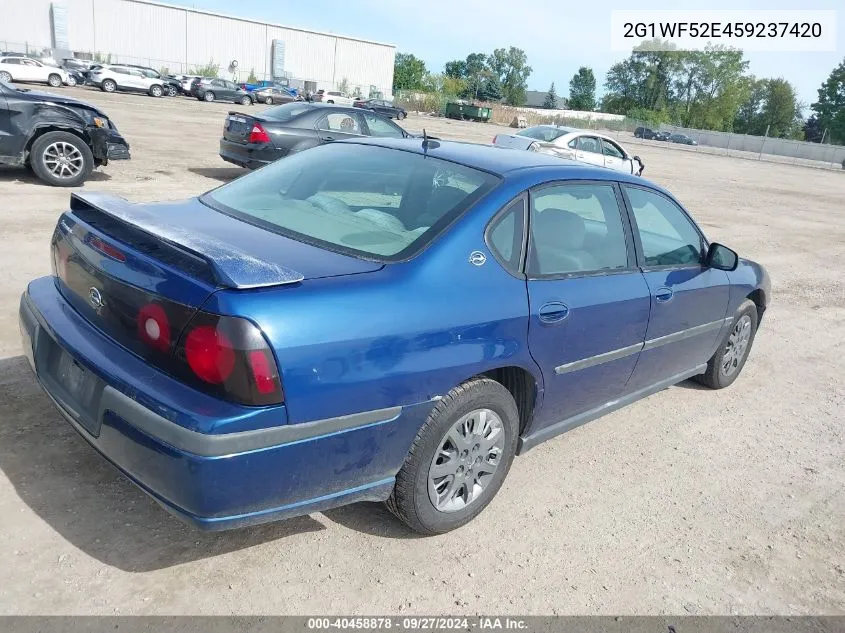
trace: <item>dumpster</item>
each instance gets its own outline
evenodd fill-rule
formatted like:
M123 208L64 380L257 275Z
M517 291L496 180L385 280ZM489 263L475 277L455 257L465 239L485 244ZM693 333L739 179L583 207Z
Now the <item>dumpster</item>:
M460 120L472 120L482 122L488 122L492 116L492 112L491 108L458 102L451 102L446 104L445 117Z

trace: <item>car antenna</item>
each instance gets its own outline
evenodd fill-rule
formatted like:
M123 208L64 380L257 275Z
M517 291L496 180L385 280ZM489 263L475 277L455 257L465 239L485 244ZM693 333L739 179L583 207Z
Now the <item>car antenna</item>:
M423 141L422 146L424 151L424 155L427 155L427 151L430 147L435 148L439 147L439 143L438 143L433 139L427 136L426 130L423 128Z

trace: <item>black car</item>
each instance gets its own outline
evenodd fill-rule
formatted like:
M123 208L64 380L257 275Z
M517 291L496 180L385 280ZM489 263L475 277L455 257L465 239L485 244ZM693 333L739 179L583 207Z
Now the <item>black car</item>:
M109 160L130 159L128 144L105 114L94 106L72 98L18 88L0 81L0 164L12 166L30 167L38 178L48 184L56 186L76 186L82 184L95 167L107 165Z
M255 100L249 92L245 91L231 81L219 78L210 79L206 78L196 78L191 85L191 95L196 97L197 99L209 102L220 101L239 103L243 105L251 105L255 103Z
M366 100L356 100L352 106L370 110L391 118L402 120L407 116L407 112L402 108L394 105L388 101L377 99L368 99Z
M377 113L350 107L301 101L269 108L254 116L230 111L226 119L223 136L220 141L220 155L225 161L241 166L254 169L294 153L325 143L364 136L406 138L413 136L389 119Z
M689 137L683 134L676 134L678 133L669 135L669 141L673 143L683 144L690 145L697 145L697 142Z

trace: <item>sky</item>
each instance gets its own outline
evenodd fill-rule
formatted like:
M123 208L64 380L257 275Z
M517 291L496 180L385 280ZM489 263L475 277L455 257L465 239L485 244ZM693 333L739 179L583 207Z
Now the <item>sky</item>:
M567 96L570 79L580 66L591 66L595 72L600 95L608 67L625 57L625 53L610 51L610 16L613 9L747 9L837 9L837 50L833 52L791 53L777 52L748 52L749 71L757 77L783 77L796 87L800 100L808 105L817 100L817 91L829 74L845 57L845 5L839 0L706 0L678 0L671 2L604 0L574 2L563 0L254 0L165 0L171 3L291 26L335 33L393 44L399 52L411 53L424 60L430 72L442 72L445 62L476 52L490 53L495 48L514 46L524 49L533 72L528 80L528 89L546 91L554 81L558 95Z

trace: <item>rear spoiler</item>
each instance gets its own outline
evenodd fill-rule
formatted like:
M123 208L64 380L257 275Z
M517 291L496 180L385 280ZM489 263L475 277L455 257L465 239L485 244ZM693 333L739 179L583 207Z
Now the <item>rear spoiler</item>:
M152 240L169 248L202 261L209 269L216 283L221 287L237 289L258 288L298 283L305 277L297 271L259 259L216 238L192 232L188 233L159 212L155 206L131 203L120 197L94 192L71 193L70 210L76 212L93 212L122 225L121 235L116 237L133 245L136 237L148 242Z

